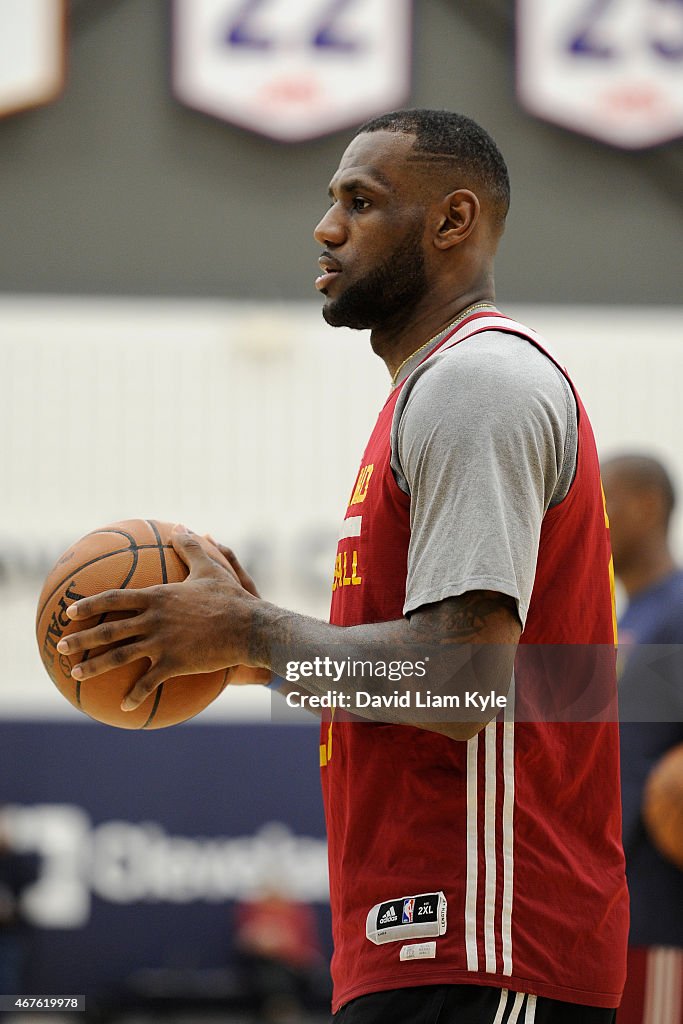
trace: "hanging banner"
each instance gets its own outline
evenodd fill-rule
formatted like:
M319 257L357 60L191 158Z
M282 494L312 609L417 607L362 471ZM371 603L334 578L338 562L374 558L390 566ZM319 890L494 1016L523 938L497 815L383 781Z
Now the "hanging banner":
M0 116L46 103L56 98L63 88L65 75L65 0L0 0Z
M411 0L266 0L175 0L173 38L173 78L176 95L185 104L277 140L291 142L322 136L401 105L409 94Z
M517 0L517 42L518 92L521 103L535 115L624 149L638 149L656 145L683 135L683 2L679 0Z

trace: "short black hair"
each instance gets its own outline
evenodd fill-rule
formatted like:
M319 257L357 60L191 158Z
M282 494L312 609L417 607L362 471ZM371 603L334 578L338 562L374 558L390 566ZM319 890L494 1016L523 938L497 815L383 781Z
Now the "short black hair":
M415 135L414 152L449 162L456 171L469 176L489 193L496 216L503 224L510 205L510 184L506 163L498 147L492 138L480 125L465 115L445 110L419 109L403 109L384 114L367 121L358 130L358 134L385 131Z
M662 462L652 455L638 453L626 452L612 456L602 462L603 469L609 467L613 472L618 473L622 480L635 490L642 490L657 491L663 497L665 520L667 526L676 505L676 490L671 476Z

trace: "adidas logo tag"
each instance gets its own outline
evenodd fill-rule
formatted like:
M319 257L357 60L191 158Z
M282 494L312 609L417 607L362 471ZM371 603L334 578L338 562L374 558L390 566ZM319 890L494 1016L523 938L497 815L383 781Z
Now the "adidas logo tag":
M379 921L380 926L396 922L398 919L395 909L392 904L387 911L382 917Z

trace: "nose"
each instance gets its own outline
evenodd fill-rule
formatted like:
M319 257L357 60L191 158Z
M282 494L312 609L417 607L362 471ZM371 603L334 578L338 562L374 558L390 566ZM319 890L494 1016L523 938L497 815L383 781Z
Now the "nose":
M314 230L314 237L317 242L325 247L330 248L343 244L346 237L346 233L342 215L339 209L339 204L334 203L326 212Z

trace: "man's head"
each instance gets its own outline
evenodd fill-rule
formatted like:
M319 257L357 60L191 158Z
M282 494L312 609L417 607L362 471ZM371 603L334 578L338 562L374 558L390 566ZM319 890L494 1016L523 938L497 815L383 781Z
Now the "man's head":
M443 110L407 109L385 114L368 121L360 127L358 134L386 131L414 137L408 161L421 169L432 180L435 190L441 194L447 194L455 188L470 188L478 194L482 206L486 206L502 233L510 204L510 186L508 172L503 156L492 138L481 126L465 115Z
M454 289L465 293L484 279L492 281L493 256L502 232L509 204L509 183L506 165L495 143L481 127L465 116L444 111L401 110L365 122L345 152L330 185L331 206L315 230L315 237L324 249L318 287L327 298L322 315L334 326L376 328L402 322L420 305L438 281L452 280Z
M669 474L660 461L650 455L632 454L621 454L604 461L601 467L615 568L618 574L628 573L650 555L656 556L659 551L666 548L669 525L675 505L675 490Z

